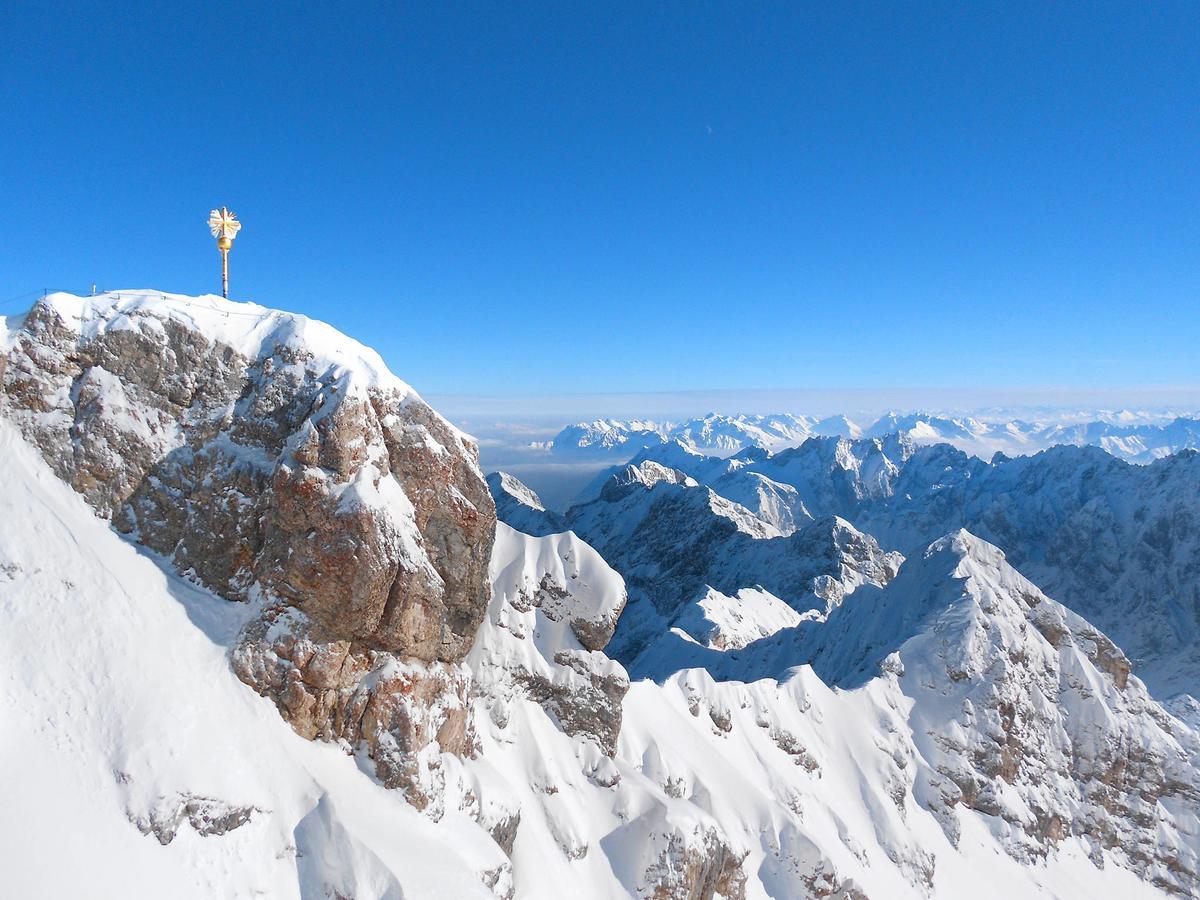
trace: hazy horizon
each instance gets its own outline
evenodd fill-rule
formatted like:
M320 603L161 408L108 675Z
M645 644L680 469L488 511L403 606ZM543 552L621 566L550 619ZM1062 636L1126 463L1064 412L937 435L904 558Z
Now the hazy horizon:
M564 424L597 419L673 419L698 417L711 413L730 415L798 414L821 417L836 415L875 417L888 413L928 412L961 415L994 415L1001 418L1083 412L1132 410L1154 413L1190 412L1200 409L1200 387L1167 386L1150 388L1088 389L1055 387L979 388L894 387L890 388L723 390L514 394L421 393L425 399L451 419L520 423L560 421Z

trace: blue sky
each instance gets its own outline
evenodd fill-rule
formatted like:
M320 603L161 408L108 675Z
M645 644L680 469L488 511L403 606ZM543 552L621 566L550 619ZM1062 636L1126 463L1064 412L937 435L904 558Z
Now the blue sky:
M0 213L9 227L0 248L0 302L43 287L151 287L190 293L219 290L218 257L203 224L210 206L228 204L246 223L232 255L233 294L317 316L378 347L395 371L429 395L918 387L948 388L1196 386L1200 311L1200 4L991 4L520 4L331 5L208 4L186 13L151 5L7 3L0 7L0 93L7 127L0 136Z

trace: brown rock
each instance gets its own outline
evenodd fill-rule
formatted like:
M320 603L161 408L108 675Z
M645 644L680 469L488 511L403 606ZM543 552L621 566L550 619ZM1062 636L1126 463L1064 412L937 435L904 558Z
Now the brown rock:
M405 788L420 806L427 801L437 764L424 749L473 753L474 738L467 711L465 677L456 666L472 643L491 594L486 572L494 537L495 509L477 463L477 449L400 382L316 356L294 336L303 322L273 313L254 326L288 337L265 341L252 359L210 337L168 306L126 295L125 301L43 300L27 315L12 349L0 359L0 409L43 454L52 468L118 529L168 558L179 571L230 600L261 599L266 613L246 628L231 656L239 678L275 702L281 713L304 737L364 743L383 782ZM57 312L95 302L87 316L110 323L85 337Z

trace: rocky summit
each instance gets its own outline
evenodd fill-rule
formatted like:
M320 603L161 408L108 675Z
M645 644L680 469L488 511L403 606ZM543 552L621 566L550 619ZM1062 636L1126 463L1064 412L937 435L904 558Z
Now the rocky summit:
M50 294L24 317L0 363L0 409L42 453L48 464L118 530L165 558L178 572L231 600L253 600L261 614L245 628L233 658L238 677L275 701L283 715L305 736L367 741L386 782L407 782L408 758L438 736L450 750L465 750L463 718L449 710L429 711L447 696L462 696L461 680L439 664L459 662L469 649L489 601L487 573L496 514L472 443L388 371L376 354L315 321L210 297L193 299L148 292L124 292L85 298Z

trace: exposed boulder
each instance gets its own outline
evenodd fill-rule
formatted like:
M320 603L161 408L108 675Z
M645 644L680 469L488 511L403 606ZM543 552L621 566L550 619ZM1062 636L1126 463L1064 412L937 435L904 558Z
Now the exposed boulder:
M355 642L331 637L294 607L274 607L248 625L230 654L236 676L272 700L297 732L310 740L344 740L353 746L362 744L374 763L376 775L386 787L401 789L411 803L436 818L440 818L443 782L439 754L445 752L464 758L476 755L476 743L469 705L470 677L463 667L439 662L405 661L390 652L373 650Z

